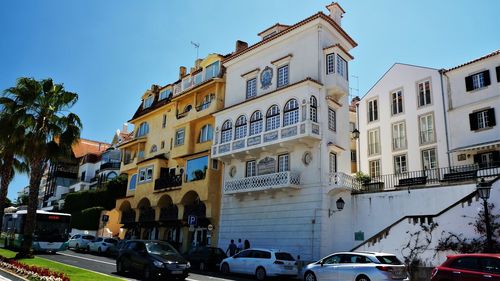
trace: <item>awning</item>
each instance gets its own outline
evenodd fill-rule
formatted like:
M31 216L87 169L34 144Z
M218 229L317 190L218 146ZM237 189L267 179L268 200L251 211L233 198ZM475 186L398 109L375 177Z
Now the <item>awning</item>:
M484 150L491 149L500 148L500 141L496 140L495 141L485 142L486 143L475 144L467 146L456 148L449 151L451 152L458 152L474 150Z

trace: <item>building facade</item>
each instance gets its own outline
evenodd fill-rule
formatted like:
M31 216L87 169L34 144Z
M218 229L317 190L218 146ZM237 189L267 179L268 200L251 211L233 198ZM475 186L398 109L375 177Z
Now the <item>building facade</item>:
M220 198L221 168L218 161L212 159L210 152L214 130L214 118L211 113L222 109L224 100L224 81L221 61L224 56L213 54L202 60L197 60L194 66L188 74L185 67L180 67L179 80L171 84L161 87L154 85L143 94L141 104L130 122L134 125L134 133L132 138L121 142L118 147L122 152L121 172L128 174L127 197L117 200L116 207L119 211L124 236L128 238L159 239L168 241L183 251L198 245L216 244L217 239Z
M343 196L347 201L350 194L344 183L351 173L348 83L348 64L353 58L348 52L357 45L341 27L341 19L344 11L337 3L327 6L329 15L320 12L293 25L277 24L259 33L260 41L250 47L243 41L237 41L235 52L223 60L223 65L226 69L226 96L224 109L214 113L216 130L211 156L224 162L219 247L226 247L232 239L247 239L253 247L280 248L307 260L315 259L341 247L343 241L348 240L350 229L342 228L342 224L349 224L348 219L338 218L334 224L332 218L336 200ZM328 238L333 235L340 237L335 241Z

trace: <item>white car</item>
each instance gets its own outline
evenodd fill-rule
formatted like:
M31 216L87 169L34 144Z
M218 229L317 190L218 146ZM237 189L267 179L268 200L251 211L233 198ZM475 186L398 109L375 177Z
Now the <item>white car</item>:
M90 252L96 252L100 255L103 254L107 254L109 248L117 246L118 242L118 240L114 238L107 238L99 237L87 244L87 250Z
M277 250L253 248L251 249L244 250L233 256L225 259L221 261L220 269L222 273L226 274L231 273L237 273L254 275L258 281L266 279L266 277L275 276L291 276L295 277L298 273L296 261L290 253Z
M307 265L304 271L304 281L323 281L321 280L335 281L394 281L398 280L403 281L409 281L405 265L400 262L395 255L386 253L370 252L338 252L330 255L314 263Z
M68 248L72 248L75 250L86 250L87 248L88 243L95 239L96 238L92 235L76 234L68 240Z

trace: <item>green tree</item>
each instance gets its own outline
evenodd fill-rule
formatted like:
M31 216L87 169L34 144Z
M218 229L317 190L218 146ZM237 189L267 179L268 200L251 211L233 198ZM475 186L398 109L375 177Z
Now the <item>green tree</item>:
M16 201L15 205L18 206L27 205L28 203L28 195L22 194L24 195L19 196Z
M38 200L39 188L43 172L49 160L55 160L64 155L71 153L71 146L78 141L82 125L78 116L68 110L78 101L78 95L64 90L63 84L54 84L51 78L39 81L32 78L18 78L16 86L6 90L0 101L0 106L5 108L11 107L14 111L19 123L25 127L24 142L25 148L22 154L29 167L29 189L28 208L24 230L24 237L21 250L18 254L18 258L32 257L32 243Z

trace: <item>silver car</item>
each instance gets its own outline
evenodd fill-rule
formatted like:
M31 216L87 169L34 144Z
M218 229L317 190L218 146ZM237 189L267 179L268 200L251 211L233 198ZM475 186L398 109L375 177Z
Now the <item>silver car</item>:
M400 280L409 281L405 265L401 263L395 255L386 253L370 252L340 252L329 255L314 263L309 264L304 270L304 281L320 281L324 280L333 281L379 281L392 280L390 281Z

